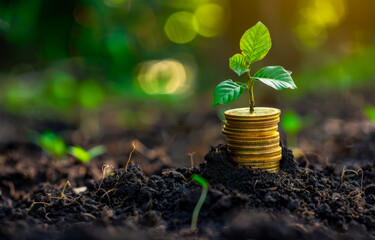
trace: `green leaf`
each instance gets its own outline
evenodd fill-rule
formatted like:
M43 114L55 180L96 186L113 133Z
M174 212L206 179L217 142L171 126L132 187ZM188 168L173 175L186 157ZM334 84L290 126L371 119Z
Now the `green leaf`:
M233 82L232 80L226 80L217 85L215 89L213 101L213 107L214 107L219 104L226 104L231 102L235 100L239 97L240 97L243 92L246 88L247 85L245 84Z
M269 32L266 26L259 22L258 23L246 31L243 35L240 40L240 48L242 51L242 53L246 58L249 64L254 63L252 62L258 61L264 58L270 49L271 47L271 40Z
M54 133L50 131L44 131L40 136L39 142L41 147L48 152L57 157L61 157L67 153L67 147L64 140L60 137L58 136Z
M253 78L258 80L269 86L274 88L277 90L282 90L288 88L294 89L297 88L292 79L289 71L285 70L283 67L279 66L269 66L263 68L256 73Z
M75 157L82 162L86 163L90 161L91 160L91 156L90 155L86 150L79 146L73 146L75 147L70 147L69 153Z
M194 174L192 175L192 179L198 183L204 188L208 188L209 186L209 184L207 180L201 176Z
M236 54L229 59L229 64L230 68L234 71L240 76L244 73L249 71L250 64L248 63L247 62L244 56L240 54Z
M90 154L91 158L94 158L106 152L106 148L102 145L97 145L99 146L96 146L87 151Z

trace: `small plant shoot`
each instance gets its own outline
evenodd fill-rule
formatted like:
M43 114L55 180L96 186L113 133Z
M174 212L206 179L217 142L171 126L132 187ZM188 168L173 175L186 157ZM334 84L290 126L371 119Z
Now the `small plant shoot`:
M51 154L55 157L61 157L67 154L68 150L68 148L63 138L59 136L58 136L53 132L48 130L39 135L39 143L42 148L46 151Z
M195 230L197 227L197 223L200 210L204 202L207 195L209 184L207 180L199 175L193 174L192 177L192 179L201 185L203 189L201 195L197 204L194 210L192 217L191 225L191 229Z
M249 103L250 113L253 113L255 104L253 90L254 84L256 80L260 81L265 84L277 90L283 90L288 88L295 89L296 86L291 76L291 72L280 66L268 66L261 69L252 76L250 72L252 63L263 59L267 54L271 47L271 40L269 32L265 25L258 21L258 23L246 31L240 39L240 48L242 52L236 54L229 59L229 67L240 76L247 72L248 81L244 83L240 82L234 82L231 80L226 80L217 85L215 89L213 101L213 108L219 104L227 104L234 101L241 96L245 89L249 89Z
M81 147L79 146L73 146L69 148L69 153L75 157L82 162L85 163L89 162L94 158L104 153L105 153L106 150L104 146L100 145L95 147L94 147L87 151Z

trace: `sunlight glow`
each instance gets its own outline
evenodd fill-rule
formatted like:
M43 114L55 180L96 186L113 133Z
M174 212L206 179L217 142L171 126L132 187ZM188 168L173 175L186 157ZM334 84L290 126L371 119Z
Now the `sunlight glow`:
M195 16L198 22L198 33L203 36L208 37L213 37L218 35L223 31L226 26L226 20L225 11L222 6L215 4L204 4L196 9L195 14Z
M167 20L164 27L165 32L168 38L173 42L181 44L187 43L191 41L195 38L197 34L198 24L197 20L194 14L185 11L181 11L171 15Z
M346 13L345 2L344 0L310 0L310 3L300 11L300 20L298 25L294 28L294 32L304 46L310 48L315 48L319 46L324 42L327 37L327 29L337 26L342 20ZM307 1L301 1L304 5Z
M187 76L187 72L183 64L176 60L172 59L165 59L167 60L155 61L147 61L141 64L138 76L138 81L142 89L147 93L151 95L156 94L173 94L182 93L192 86L189 79Z

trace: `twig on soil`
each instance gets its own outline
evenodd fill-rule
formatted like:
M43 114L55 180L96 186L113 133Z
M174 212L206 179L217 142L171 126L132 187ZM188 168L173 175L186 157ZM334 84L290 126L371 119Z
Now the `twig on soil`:
M127 162L125 166L125 172L127 172L128 166L131 159L131 157L134 151L136 150L135 141L133 141L132 144L133 148L129 155L128 161Z
M310 166L310 162L307 157L302 151L298 149L297 151L295 150L298 154L300 154L304 159L305 157L306 163L305 169L307 175L308 169L309 164Z
M102 179L96 192L95 193L96 196L96 193L100 190L104 180L105 176L105 172L107 168L111 168L113 169L115 168L111 165L105 164L102 166L102 170L103 174Z
M170 169L162 171L162 175L166 175L170 173L175 173L182 177L184 180L185 182L186 180L186 179L184 175L179 172L178 172L175 170L168 170Z
M82 215L90 218L94 220L98 219L93 215L89 213L82 213Z
M64 194L67 186L70 186L70 182L68 181L67 181L64 186L60 196L58 197L51 197L50 195L52 194L48 194L48 193L46 194L50 196L51 199L55 199L59 200L66 199L71 200L71 201L76 203L77 205L81 205L80 203L75 200L78 198L74 199L73 197L69 196L67 196Z
M31 211L34 206L40 204L46 206L51 205L49 203L41 202L33 202L26 213L28 215L30 211Z
M56 199L58 200L65 199L72 200L70 201L77 203L75 204L81 205L80 203L76 201L73 197L70 197L65 195L65 191L67 186L70 186L70 182L68 180L64 185L63 189L60 195L61 196L56 197L52 197L50 193L47 193L47 197L46 195L42 200L42 201L47 198L48 195L50 199ZM35 205L40 204L46 206L48 206L52 203L40 202L33 202L27 211L26 215L27 214L28 215L29 213ZM47 215L45 216L47 220L50 220Z
M301 229L305 232L307 233L309 231L301 224L294 223L292 224L288 224L288 226L293 226L297 227Z
M191 167L193 170L194 166L194 161L193 157L195 154L195 152L191 152L193 153L188 153L189 157L190 156Z
M116 190L114 187L113 189L111 189L107 191L105 191L105 193L101 196L100 201L101 201L104 196L108 196L107 197L110 204L111 200L109 196L109 193Z
M356 174L357 175L358 175L360 170L362 174L361 181L361 187L360 189L362 194L363 190L363 183L364 173L362 169L363 168L359 168L357 171L353 170L345 170L346 166L344 166L341 174L340 183L341 184L343 183L343 179L345 174L345 172L352 172Z
M60 197L49 197L52 199L58 199L58 200L62 199L66 197L64 194L67 186L69 185L70 187L70 183L71 182L67 181L64 186L62 191ZM51 195L49 194L47 193L47 195Z

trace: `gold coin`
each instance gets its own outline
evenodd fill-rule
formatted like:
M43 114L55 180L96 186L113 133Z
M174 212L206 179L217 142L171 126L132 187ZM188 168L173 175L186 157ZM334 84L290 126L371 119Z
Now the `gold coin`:
M224 124L224 128L227 132L238 133L259 133L270 132L274 132L278 130L278 125L267 128L250 128L252 129L244 128L232 127L225 125Z
M233 142L239 143L243 142L245 145L248 141L249 143L264 142L271 141L271 142L276 140L279 141L279 134L277 131L272 134L264 136L250 135L249 136L229 135L226 136L226 139Z
M258 121L254 122L248 121L232 121L226 120L224 121L225 125L230 127L237 128L264 128L278 126L279 120L279 118L274 119L276 120L268 121Z
M244 118L234 119L230 117L229 118L224 120L224 121L228 121L229 123L238 124L274 124L278 123L280 119L279 115L275 115L271 117L253 118Z
M265 170L271 173L276 173L280 171L280 167L272 169L270 169Z
M271 150L265 150L253 151L255 150L247 151L242 151L232 150L229 148L228 147L228 152L233 155L236 156L240 156L242 155L247 156L266 157L271 156L280 155L282 151L281 147L276 148Z
M268 145L233 145L229 143L227 143L227 146L230 151L267 151L277 150L280 146L278 141L277 143Z
M264 168L272 168L277 166L280 165L280 160L272 162L258 163L246 163L247 164L250 166L255 167L262 168L266 169ZM241 163L241 164L245 164L245 163Z
M268 161L276 161L281 159L282 157L281 153L280 155L265 157L247 156L232 156L231 154L231 158L234 162L239 163L260 163Z
M273 139L257 140L253 141L245 140L238 140L228 139L227 137L227 143L228 145L237 146L253 146L270 145L279 144L279 137Z
M248 107L246 108L241 108L231 109L224 112L225 116L227 120L230 119L238 120L249 119L265 119L274 118L280 115L280 110L275 108L263 107L258 107L254 108L254 112L250 114L250 111Z
M269 131L250 132L244 132L246 131L239 132L241 131L236 132L231 130L227 130L225 127L223 130L222 128L222 133L232 138L242 138L240 139L247 138L251 138L249 137L255 138L264 137L274 135L277 130Z

